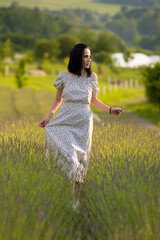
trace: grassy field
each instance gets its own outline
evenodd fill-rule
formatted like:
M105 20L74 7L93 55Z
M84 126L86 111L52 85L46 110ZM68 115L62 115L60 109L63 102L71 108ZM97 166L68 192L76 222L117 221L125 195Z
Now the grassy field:
M2 75L0 77L0 108L1 116L20 116L29 112L34 113L40 113L46 114L50 107L52 101L55 95L56 90L53 86L53 82L57 75L52 76L40 77L29 76L25 87L26 88L18 89L17 88L14 75L10 75L6 76ZM154 104L148 103L145 94L145 88L129 88L119 87L117 92L114 91L114 87L112 85L112 92L109 92L109 88L107 84L107 76L110 75L113 79L114 74L110 72L107 68L104 68L103 74L98 74L99 80L100 92L98 96L99 99L106 104L114 107L119 106L124 108L127 113L133 113L137 115L142 118L152 122L160 127L160 112L158 107ZM140 72L137 70L133 73L127 69L121 73L124 74L120 78L125 79L125 74L127 80L127 74L131 79L133 76L133 74L140 79ZM101 118L105 118L106 114L92 107L93 111L98 114ZM54 74L57 74L61 70L65 70L65 66L57 65L57 69ZM98 72L96 65L93 71Z
M57 75L44 77L28 77L25 88L17 89L14 76L0 76L0 174L0 220L1 224L0 239L32 240L83 240L142 240L159 239L160 231L160 162L159 129L152 126L146 126L137 123L128 116L128 112L134 112L140 104L146 100L144 88L122 88L115 92L109 92L105 77L109 70L104 69L104 73L99 75L100 92L98 98L111 106L123 106L126 111L119 117L100 112L93 109L104 120L101 124L94 122L92 149L89 167L80 198L80 207L78 212L72 209L73 197L71 193L71 183L66 179L65 175L57 166L53 155L45 158L44 137L44 130L37 125L48 111L55 94L53 83ZM59 65L55 73L65 69Z
M64 64L55 61L53 67L51 63L48 68L55 75L48 75L45 77L37 77L29 76L24 89L17 89L14 75L3 76L1 73L0 78L0 97L0 109L2 117L4 114L21 115L25 112L26 114L29 108L33 112L42 112L45 114L46 110L48 111L52 100L55 94L55 89L53 86L53 82L60 71L65 71L67 62ZM114 87L112 85L112 92L110 92L107 83L108 77L122 81L128 81L132 80L134 84L137 79L139 84L143 84L143 79L141 69L119 68L112 69L108 67L103 64L98 65L93 62L92 67L93 71L97 73L99 81L100 89L100 93L98 96L98 98L108 105L115 106L120 106L124 108L127 113L133 112L140 117L150 121L160 127L160 113L158 107L154 104L148 103L145 94L145 88L138 88L134 87L130 88L119 87L117 92L114 91ZM105 114L92 107L92 108L100 117L105 118ZM27 65L27 70L39 67L37 65ZM10 68L15 71L17 67L16 65L11 65ZM33 107L28 107L31 105Z
M128 105L128 107L130 110L130 112L132 112L143 119L145 119L153 123L159 127L160 129L160 109L158 105L145 101L145 102L130 104L132 105Z
M38 123L42 116L40 113L36 115L32 113L27 116L5 118L1 119L0 132L0 181L1 185L0 194L0 220L1 224L0 239L6 240L10 239L23 240L61 239L74 240L118 240L122 239L141 240L159 239L160 231L160 192L159 188L160 180L160 162L159 133L157 129L137 124L129 119L125 115L118 117L108 116L106 121L101 124L94 124L93 140L91 157L88 171L80 199L80 207L79 212L72 211L72 195L70 191L70 184L63 173L56 166L53 156L45 158L44 139L44 130L38 127Z
M74 8L87 9L101 13L107 13L111 15L111 16L116 14L120 9L120 5L110 4L105 4L94 1L93 2L90 0L80 0L82 1L74 0L48 0L44 1L40 0L41 1L33 0L34 1L28 0L29 1L21 0L17 0L16 2L21 6L33 7L37 6L42 9L47 8L51 10L61 10L65 8L73 9ZM1 0L0 2L0 6L8 6L14 1L10 0Z
M29 76L25 87L21 89L17 89L16 83L14 75L10 75L6 76L0 75L0 108L1 116L8 116L11 114L17 116L23 115L28 112L35 113L33 112L40 113L48 111L52 101L55 95L56 90L53 85L53 81L56 79L56 75L52 76L40 77ZM113 106L117 105L122 107L127 108L128 104L132 104L144 101L146 99L143 88L129 88L127 89L123 87L119 88L117 92L115 92L112 86L112 92L109 92L109 90L104 74L99 76L99 80L100 92L98 98L107 104Z

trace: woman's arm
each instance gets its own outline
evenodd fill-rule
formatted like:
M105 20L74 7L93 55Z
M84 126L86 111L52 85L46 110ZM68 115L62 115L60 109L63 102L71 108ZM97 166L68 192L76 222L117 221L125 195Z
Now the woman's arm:
M92 105L97 108L106 112L110 112L110 106L108 106L103 103L99 100L98 100L96 96L94 97L92 97L91 102ZM116 115L120 115L121 113L122 111L123 113L123 109L121 108L115 107L117 108L111 108L111 114Z
M97 108L106 112L109 112L110 108L110 107L106 105L99 100L98 100L96 96L94 97L92 97L91 102L92 105Z
M53 114L57 111L61 104L63 100L62 96L62 92L59 90L57 90L55 99L53 101L50 109L48 113L45 118L40 121L39 124L40 127L44 127L49 121Z
M47 115L47 116L51 118L53 114L57 111L61 104L63 100L61 94L62 96L62 92L59 90L57 90L55 98L52 103L51 107Z

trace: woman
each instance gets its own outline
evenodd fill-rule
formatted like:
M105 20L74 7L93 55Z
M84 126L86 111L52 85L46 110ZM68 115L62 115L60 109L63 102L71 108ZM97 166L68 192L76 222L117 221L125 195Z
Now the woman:
M97 76L91 69L91 53L90 48L86 45L81 43L76 45L75 45L71 52L68 67L68 71L60 72L55 81L54 80L54 85L57 89L56 96L48 113L44 119L40 121L39 126L45 128L45 139L46 147L50 149L58 159L57 163L62 166L62 170L67 170L67 175L69 178L74 180L74 191L76 195L77 204L78 204L81 185L86 175L88 166L91 147L91 142L93 126L93 115L89 105L91 104L97 108L114 115L120 115L123 110L120 108L112 108L104 104L96 98L99 91ZM55 118L49 121L53 114L57 111L62 102L62 105Z

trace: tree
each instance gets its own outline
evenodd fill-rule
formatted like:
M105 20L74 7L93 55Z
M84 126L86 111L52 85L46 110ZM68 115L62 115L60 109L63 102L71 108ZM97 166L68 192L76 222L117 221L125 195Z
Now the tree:
M12 57L13 56L13 52L11 47L11 43L10 39L8 39L4 42L0 42L0 59L3 60L7 57Z
M160 63L158 63L153 67L147 67L143 72L143 74L145 78L146 95L148 96L149 101L154 102L152 103L157 103L159 106L160 108Z
M8 57L13 55L11 46L11 42L10 39L7 39L5 42L3 47L4 57Z
M25 70L27 62L27 59L25 58L20 60L17 72L15 76L16 78L16 83L18 88L20 88L24 87L25 83L26 80L28 79L26 75L26 70Z
M0 42L0 60L4 59L3 47L3 43Z
M159 25L160 15L159 9L157 9L157 11L153 9L150 9L146 11L142 16L138 22L138 29L139 33L143 35L147 35L152 36L157 34L157 33L160 29Z
M103 51L108 52L110 53L115 51L116 49L117 51L115 44L116 44L116 40L115 36L110 34L106 32L103 32L99 34L96 44L95 49L96 53L97 52Z
M123 51L123 56L124 60L126 63L130 60L134 58L133 57L130 51L131 50L125 49L124 53Z
M137 32L136 20L132 19L128 19L124 17L120 18L122 19L115 19L112 21L108 23L106 27L112 31L123 39L127 42L129 43L133 42L136 36Z
M100 52L95 54L94 56L94 60L98 63L104 63L110 67L114 66L113 65L113 61L111 56L112 55L104 51L100 51Z
M36 45L34 50L34 54L36 59L41 59L42 61L45 57L47 53L48 59L53 60L58 57L60 52L59 43L57 40L51 40L41 39L43 40L39 40Z
M159 53L160 49L160 29L158 33L157 34L157 35L154 40L153 45L155 51L156 49Z
M30 36L22 34L14 33L15 34L11 33L13 34L8 34L8 36L11 41L12 45L12 49L15 51L24 51L28 49L33 49L34 45L34 40L33 36Z
M128 7L124 5L121 7L121 11L124 15L128 10Z
M139 44L141 48L145 49L154 50L155 44L156 46L155 41L155 37L154 36L150 36L146 35L148 36L144 36L140 39Z
M79 32L78 36L81 42L86 44L87 45L92 49L96 48L95 47L95 44L96 40L95 36L93 32L89 26L90 25L85 25Z
M15 1L13 1L10 6L10 8L15 8L19 7L19 4Z
M70 52L74 46L76 44L80 41L79 40L77 37L71 36L67 34L64 34L62 35L57 39L59 43L61 53L60 51L60 58L64 58L69 56L70 54Z

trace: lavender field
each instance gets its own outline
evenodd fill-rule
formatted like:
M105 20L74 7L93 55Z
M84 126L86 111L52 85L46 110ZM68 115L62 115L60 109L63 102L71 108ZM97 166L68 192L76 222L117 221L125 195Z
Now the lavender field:
M36 115L32 113L25 116L8 118L3 117L1 120L0 131L0 183L1 187L0 192L0 223L1 221L0 239L6 240L11 239L21 240L58 239L66 239L70 240L75 239L116 240L121 239L125 240L132 239L140 240L153 239L159 239L160 231L160 191L159 187L160 181L160 133L158 128L138 124L128 117L126 113L119 117L106 115L106 120L101 123L94 123L92 150L89 167L86 179L84 183L80 201L80 206L79 211L73 211L72 206L72 196L69 188L70 184L63 173L56 166L53 156L45 158L44 143L44 131L38 127L38 123L41 118L41 114Z

